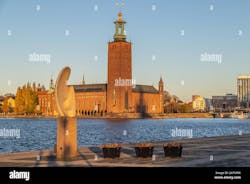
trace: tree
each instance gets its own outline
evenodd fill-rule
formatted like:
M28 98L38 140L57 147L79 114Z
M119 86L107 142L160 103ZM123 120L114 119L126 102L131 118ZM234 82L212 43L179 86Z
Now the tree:
M4 113L7 114L9 111L8 98L6 97L4 98L3 107L2 108Z
M25 103L24 99L23 95L24 97L24 92L23 88L18 87L16 95L16 99L15 100L16 106L15 110L17 114L22 114L24 113Z
M178 111L182 113L188 113L192 112L192 104L184 103L180 104L178 106Z
M32 85L32 87L30 83L28 83L21 88L20 87L17 89L16 98L16 113L19 114L31 114L35 112L38 104L38 101L37 88L34 82Z

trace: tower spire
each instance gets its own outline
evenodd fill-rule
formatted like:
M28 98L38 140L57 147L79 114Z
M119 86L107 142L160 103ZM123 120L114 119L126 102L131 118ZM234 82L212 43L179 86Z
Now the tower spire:
M83 73L82 85L85 85L85 82L84 75Z
M50 93L54 92L55 86L54 85L53 78L53 74L51 74L50 84L49 91Z
M160 77L160 82L163 82L162 78L162 74Z
M125 27L126 22L125 22L122 17L122 13L121 10L118 14L118 18L117 19L114 23L115 23L115 28L114 41L117 42L126 42L126 38Z
M164 84L162 79L162 75L160 78L160 80L158 85L158 89L161 94L164 90Z

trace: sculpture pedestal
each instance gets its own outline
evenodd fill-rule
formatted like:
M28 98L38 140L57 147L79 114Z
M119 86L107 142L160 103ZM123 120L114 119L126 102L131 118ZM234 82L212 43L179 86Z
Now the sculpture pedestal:
M69 159L77 156L77 124L76 117L59 117L57 123L57 135L56 154L56 158L59 159Z

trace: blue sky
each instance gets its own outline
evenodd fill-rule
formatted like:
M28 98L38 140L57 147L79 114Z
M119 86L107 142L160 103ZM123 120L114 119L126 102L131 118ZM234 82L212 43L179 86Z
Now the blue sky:
M157 86L161 74L164 80L166 90L186 101L191 100L191 94L199 94L205 97L210 97L214 95L222 95L226 93L236 93L236 79L238 75L250 75L250 0L192 0L188 1L180 0L124 0L123 16L127 23L126 28L127 40L133 42L133 76L137 84L148 84ZM107 81L107 42L112 40L114 32L114 22L120 9L116 5L117 1L101 0L76 0L72 1L66 0L0 0L0 95L9 92L15 93L17 87L29 81L44 84L48 87L51 74L55 78L62 67L67 65L71 67L72 71L70 83L75 84L80 84L84 73L86 83L102 83ZM29 62L29 55L33 53L50 55L50 64L43 62ZM204 53L222 55L222 63L210 61L202 62L200 56ZM69 34L65 35L66 30Z

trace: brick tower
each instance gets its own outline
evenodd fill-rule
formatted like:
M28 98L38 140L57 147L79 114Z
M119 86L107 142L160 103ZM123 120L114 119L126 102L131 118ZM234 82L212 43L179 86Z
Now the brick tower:
M117 20L115 22L115 28L114 41L108 43L108 74L107 97L107 113L114 113L131 112L132 102L132 51L131 42L126 42L125 23L127 23L123 20L121 11L120 13L119 11Z

